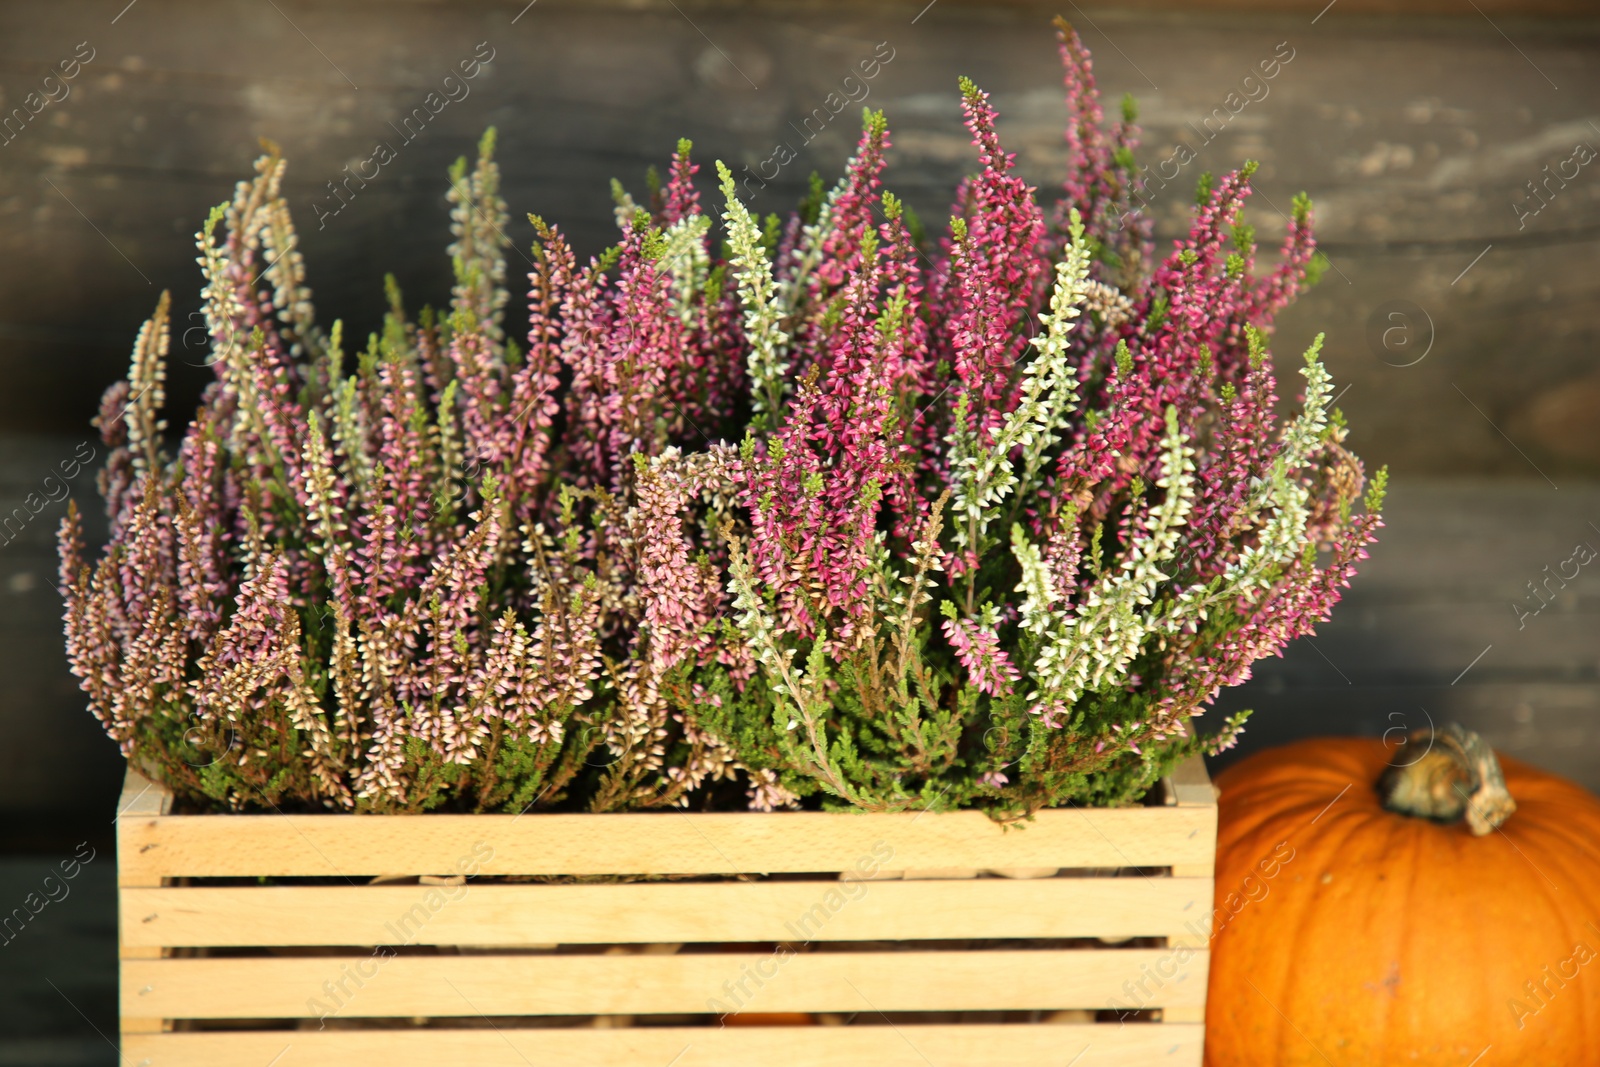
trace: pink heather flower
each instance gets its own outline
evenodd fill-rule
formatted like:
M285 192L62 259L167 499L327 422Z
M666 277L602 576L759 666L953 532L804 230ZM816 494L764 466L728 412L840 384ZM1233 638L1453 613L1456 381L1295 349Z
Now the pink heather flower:
M665 189L660 218L661 224L668 226L690 217L700 214L700 197L693 183L693 175L699 171L700 167L690 161L691 142L683 138L678 144L671 168L670 179Z
M1002 149L995 129L996 115L985 93L963 78L963 113L984 169L964 185L953 212L962 220L951 241L949 265L938 283L937 300L947 306L937 337L940 353L950 360L966 391L972 424L985 431L994 428L1015 402L1013 369L1028 347L1040 301L1045 264L1039 253L1046 237L1042 213L1035 202L1033 189L1010 173L1015 158Z
M1061 20L1057 23L1068 117L1064 133L1069 171L1062 185L1063 195L1056 208L1053 229L1064 243L1070 211L1077 210L1091 230L1101 235L1122 263L1115 268L1103 258L1094 264L1095 277L1125 288L1137 299L1144 283L1142 267L1150 255L1151 214L1143 201L1144 188L1132 159L1139 133L1131 98L1126 96L1120 121L1108 133L1103 128L1103 118L1090 55L1074 29Z
M884 154L889 145L887 125L881 112L869 114L854 155L848 163L841 193L833 202L828 227L824 232L820 260L812 277L814 303L820 304L819 296L843 286L862 266L862 255L865 239L876 230L876 192L881 185L881 176L885 166Z
M768 812L777 810L798 808L800 798L780 783L775 772L768 769L761 769L750 772L749 777L750 784L747 790L749 810Z
M519 485L543 487L547 478L554 419L560 410L558 399L562 324L556 315L560 294L574 286L575 256L558 229L536 222L540 240L535 271L530 272L528 349L522 367L512 374L506 416L499 422L502 428L509 422L509 439L501 450L508 458L513 479ZM541 494L530 492L513 497L511 506L523 523L534 519Z
M969 682L981 692L994 696L1010 695L1012 684L1022 676L1000 645L992 627L984 627L972 620L945 619L942 624L943 632L955 651L958 660L967 672Z
M684 527L683 517L692 499L721 484L734 460L732 450L724 448L686 460L676 448L670 448L653 462L639 461L636 476L638 504L630 516L631 532L640 548L637 572L644 604L642 622L648 636L650 657L662 674L688 657L698 658L710 650L714 641L710 626L723 610L726 594L713 569L692 560L694 547Z

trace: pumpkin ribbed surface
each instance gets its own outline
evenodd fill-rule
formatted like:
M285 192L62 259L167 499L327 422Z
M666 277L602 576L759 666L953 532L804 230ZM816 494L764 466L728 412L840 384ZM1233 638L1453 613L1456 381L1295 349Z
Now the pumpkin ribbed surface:
M1501 829L1475 838L1463 823L1443 824L1384 810L1375 784L1392 761L1410 758L1374 739L1309 740L1255 755L1220 774L1216 911L1207 1018L1207 1067L1374 1067L1378 1065L1564 1067L1600 1063L1600 801L1579 786L1511 759L1501 759L1506 783L1517 809Z

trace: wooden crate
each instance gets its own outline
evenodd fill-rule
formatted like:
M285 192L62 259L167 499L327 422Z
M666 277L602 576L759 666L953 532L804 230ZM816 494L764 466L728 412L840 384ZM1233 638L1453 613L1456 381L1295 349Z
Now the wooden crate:
M122 1062L127 1067L440 1067L744 1066L751 1063L891 1067L1067 1064L1089 1049L1096 1065L1201 1063L1216 828L1214 793L1198 760L1163 782L1165 804L1131 809L1048 810L1023 827L1002 828L980 813L870 814L778 813L477 816L171 815L171 796L130 770L118 818ZM724 1026L721 1012L760 1013L813 1013L817 1025ZM684 875L678 881L509 882L489 876L621 876ZM478 876L465 885L394 883L396 875L437 883L465 869ZM1119 1021L1104 1009L1142 1009Z

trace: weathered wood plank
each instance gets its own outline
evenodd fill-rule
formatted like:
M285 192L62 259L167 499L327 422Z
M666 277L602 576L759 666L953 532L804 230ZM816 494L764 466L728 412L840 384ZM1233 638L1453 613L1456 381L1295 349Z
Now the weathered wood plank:
M743 1029L737 1028L531 1029L500 1027L495 1030L313 1031L258 1033L192 1033L130 1037L123 1042L123 1067L308 1067L336 1067L380 1063L388 1067L435 1067L467 1063L475 1067L592 1067L662 1067L677 1058L686 1067L743 1067L772 1060L772 1047L783 1048L783 1062L818 1067L926 1067L931 1061L943 1067L1057 1067L1091 1048L1095 1067L1199 1067L1203 1035L1200 1025L906 1025Z
M1283 659L1262 660L1249 684L1223 693L1204 725L1241 708L1257 709L1238 747L1212 762L1219 768L1251 752L1310 735L1358 734L1396 738L1413 729L1456 721L1480 733L1498 750L1600 790L1600 685L1595 650L1600 631L1600 564L1566 565L1579 541L1599 548L1600 486L1563 480L1559 491L1542 482L1396 483L1385 509L1386 528L1334 616L1310 638L1291 643ZM1512 604L1536 605L1527 583L1577 570L1576 579L1550 582L1551 603L1521 625Z
M1211 878L1061 878L1029 880L883 881L544 886L510 885L327 887L123 888L119 901L125 946L495 945L668 942L831 941L1159 936L1180 933L1205 919L1212 900Z
M168 1018L296 1018L334 1010L324 983L345 983L339 1014L348 1017L571 1015L705 1013L731 1010L737 1000L750 1012L982 1011L1105 1008L1127 995L1122 986L1158 968L1163 980L1146 1003L1152 1007L1203 1005L1209 954L1204 950L1110 949L1093 950L844 952L651 955L515 955L399 957L212 958L123 961L122 1012Z
M612 238L608 177L637 187L646 164L663 162L678 134L694 137L701 157L757 166L879 41L896 50L862 103L886 108L895 137L889 183L930 220L944 216L956 178L976 165L957 111L954 76L967 72L992 92L1023 174L1051 196L1065 161L1050 6L937 4L911 24L921 5L707 6L688 19L665 3L577 6L544 2L512 25L516 10L409 2L376 22L360 4L286 5L295 25L239 0L218 5L179 4L131 12L103 37L72 91L4 149L0 189L19 224L0 233L14 275L0 289L0 424L78 430L104 383L121 374L133 333L162 285L177 292L174 397L190 399L206 374L190 314L199 310L191 236L210 205L226 197L265 135L281 142L290 158L289 188L318 301L358 338L381 313L381 271L394 270L413 301L444 299L450 287L439 176L487 124L497 121L516 241L525 249L527 209L560 223L586 253ZM1477 9L1456 0L1367 0L1369 9L1450 9L1461 18L1394 21L1357 17L1362 1L1281 3L1249 0L1246 14L1199 16L1106 4L1080 19L1108 99L1129 91L1143 99L1144 161L1156 169L1184 143L1197 153L1152 203L1164 233L1172 233L1198 173L1261 160L1250 216L1270 241L1295 191L1317 198L1319 229L1337 269L1283 325L1284 370L1316 329L1329 328L1328 356L1363 455L1413 472L1534 474L1450 386L1454 380L1536 459L1596 471L1594 431L1555 404L1563 387L1594 389L1592 315L1600 202L1590 166L1523 226L1515 208L1579 140L1593 139L1588 104L1600 90L1593 24L1503 20L1496 11L1594 13L1587 0L1482 0ZM481 40L496 50L496 61L324 229L314 216L343 167L397 136L388 123L414 106ZM6 87L17 92L47 71L99 16L84 0L0 11ZM1368 348L1368 320L1385 303L1403 297L1426 310L1452 357L1397 368ZM762 212L789 206L812 168L835 173L854 139L853 108L799 150L757 203ZM1282 42L1296 57L1214 136L1195 132ZM1537 362L1521 358L1531 337L1541 345ZM1457 282L1458 275L1492 242L1494 250Z

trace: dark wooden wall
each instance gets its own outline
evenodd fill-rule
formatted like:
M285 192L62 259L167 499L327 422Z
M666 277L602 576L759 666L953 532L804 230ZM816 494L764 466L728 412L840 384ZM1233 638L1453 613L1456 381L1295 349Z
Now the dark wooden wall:
M1294 192L1311 193L1333 270L1281 323L1278 340L1285 375L1318 329L1362 455L1394 467L1397 488L1389 538L1320 647L1350 685L1304 642L1239 696L1265 709L1251 740L1324 729L1382 730L1391 711L1435 701L1600 787L1595 614L1587 571L1535 634L1500 637L1506 600L1600 513L1600 500L1583 480L1600 474L1600 161L1576 163L1578 144L1600 150L1600 25L1589 2L1466 4L1457 17L1386 17L1353 0L1186 14L1087 4L798 4L334 3L69 0L0 7L0 118L82 55L68 94L6 133L0 155L0 502L7 511L77 446L101 388L122 373L134 332L163 287L174 291L177 402L191 398L205 374L188 316L200 307L192 234L269 138L282 145L319 310L365 332L380 314L383 271L393 271L413 301L446 299L444 169L494 123L519 249L532 237L524 213L537 210L593 251L610 239L609 177L640 190L645 166L665 161L679 135L694 138L699 158L755 167L783 140L799 153L755 203L763 211L789 207L812 169L835 175L857 133L851 107L807 143L795 129L868 56L889 54L863 102L886 109L895 141L889 183L931 221L944 217L953 183L974 164L958 115L955 77L966 73L995 94L1005 140L1047 197L1063 161L1059 75L1048 19L1058 11L1081 26L1109 101L1128 91L1140 99L1151 167L1186 145L1197 155L1154 201L1160 233L1173 235L1198 174L1261 160L1251 221L1274 241ZM103 802L115 754L95 738L60 664L47 535L61 507L52 503L0 559L0 809ZM492 50L494 59L409 142L394 129L462 62ZM319 229L314 205L382 140L397 157ZM1229 96L1261 61L1292 54L1262 96L1230 114ZM1455 688L1443 684L1489 643L1495 646Z
M1316 636L1296 641L1282 659L1261 660L1251 681L1222 695L1217 713L1250 707L1256 711L1238 751L1213 762L1217 767L1267 745L1313 734L1362 734L1400 739L1412 730L1455 720L1482 733L1497 750L1568 776L1600 793L1600 486L1563 481L1558 491L1541 482L1401 480L1386 509L1387 527L1346 597Z
M321 4L140 0L112 25L101 1L0 8L0 111L10 112L85 40L94 54L61 99L0 148L0 426L74 433L103 385L121 372L132 333L163 287L174 290L180 322L200 306L192 237L209 206L226 198L267 137L283 145L310 271L323 313L366 328L380 309L382 271L392 269L415 299L439 300L446 291L444 168L495 123L519 248L532 237L524 213L536 210L596 249L610 236L610 177L639 190L647 164L665 162L677 137L692 136L701 156L756 166L784 139L799 151L756 205L771 211L789 207L812 169L834 175L858 132L850 107L807 145L793 128L883 42L890 53L864 103L886 108L895 140L890 182L929 219L943 218L954 181L975 164L957 113L956 75L966 73L995 94L1006 141L1047 196L1063 159L1058 67L1048 22L1053 6L936 3L913 24L918 5L702 7L533 5L473 3ZM1164 233L1175 232L1197 175L1260 159L1253 215L1263 238L1274 238L1294 192L1310 192L1334 271L1282 324L1286 360L1320 328L1363 454L1412 474L1538 476L1496 430L1497 425L1544 471L1600 472L1600 425L1584 417L1600 394L1593 354L1600 331L1600 164L1552 180L1543 210L1518 220L1532 183L1558 173L1580 142L1600 151L1600 30L1595 22L1344 17L1340 5L1284 4L1292 14L1161 15L1065 5L1094 49L1106 97L1138 96L1147 129L1143 159L1155 169L1184 142L1198 154L1153 204ZM496 58L408 144L394 127L483 42ZM327 187L385 141L398 155L341 213L318 224L313 205L335 203ZM1230 117L1224 104L1258 62L1291 53L1264 97ZM1209 144L1197 130L1220 109L1229 122Z

